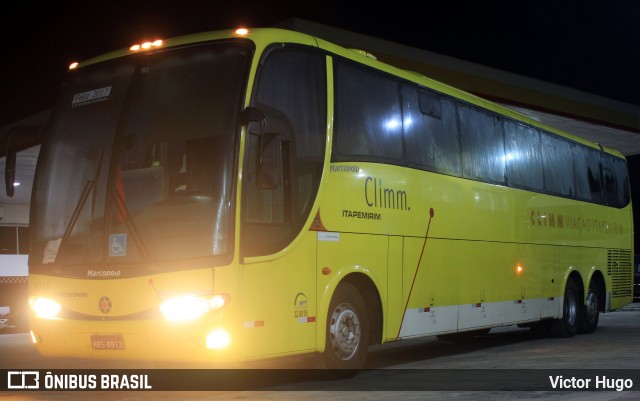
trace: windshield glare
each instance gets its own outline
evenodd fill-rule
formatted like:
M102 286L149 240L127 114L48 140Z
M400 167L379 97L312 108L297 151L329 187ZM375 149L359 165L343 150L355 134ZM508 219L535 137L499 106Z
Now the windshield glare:
M51 127L34 189L32 264L64 264L153 262L220 255L230 251L231 198L237 113L241 104L250 49L237 43L217 43L121 59L79 70L64 86Z

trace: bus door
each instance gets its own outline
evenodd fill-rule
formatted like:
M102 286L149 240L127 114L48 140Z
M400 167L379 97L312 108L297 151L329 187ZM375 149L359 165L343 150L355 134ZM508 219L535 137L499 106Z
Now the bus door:
M251 105L252 119L248 124L243 165L241 228L243 331L248 356L276 355L313 349L315 345L316 289L315 265L316 261L316 233L308 231L308 222L314 206L324 164L327 112L325 55L307 48L278 45L266 50L263 56L256 76Z

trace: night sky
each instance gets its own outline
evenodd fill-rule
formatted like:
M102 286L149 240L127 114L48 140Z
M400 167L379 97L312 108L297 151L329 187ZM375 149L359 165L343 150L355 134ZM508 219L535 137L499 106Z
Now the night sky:
M231 28L242 25L253 27L268 26L293 17L297 17L381 38L582 90L630 103L640 105L640 2L619 0L579 1L429 1L413 2L391 1L377 7L376 2L344 1L337 3L322 1L276 2L232 1L113 1L96 1L4 2L0 14L0 29L3 49L0 59L0 126L51 107L69 63L130 45L143 39L166 38L190 33Z

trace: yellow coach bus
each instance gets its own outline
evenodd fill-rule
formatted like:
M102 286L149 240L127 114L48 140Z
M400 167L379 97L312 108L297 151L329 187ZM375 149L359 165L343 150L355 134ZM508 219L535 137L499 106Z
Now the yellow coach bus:
M369 345L422 336L475 332L506 325L528 325L563 338L596 330L599 314L632 302L632 215L626 162L621 154L542 125L508 109L416 74L383 64L366 52L346 49L311 36L274 28L206 33L146 43L72 65L48 126L34 184L31 215L30 294L32 337L42 355L136 360L237 361L315 353L328 368L362 368Z

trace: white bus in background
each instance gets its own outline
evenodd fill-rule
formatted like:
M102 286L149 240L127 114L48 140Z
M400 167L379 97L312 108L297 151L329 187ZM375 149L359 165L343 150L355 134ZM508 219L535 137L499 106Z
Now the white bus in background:
M0 170L2 174L2 187L0 191L0 333L26 331L28 324L28 273L29 235L29 215L31 188L36 161L39 153L40 145L16 153L16 184L13 196L9 197L5 191L4 174L6 157L0 157Z
M26 304L28 297L28 225L0 225L0 330L15 329L23 329L26 325Z
M29 218L31 193L36 164L40 149L40 138L31 136L25 136L23 132L14 127L44 127L48 121L51 111L45 110L0 128L0 333L15 331L27 330L28 290L27 278L28 274L29 234ZM7 165L7 146L10 142L16 150L15 177L15 184L11 195L6 185Z

